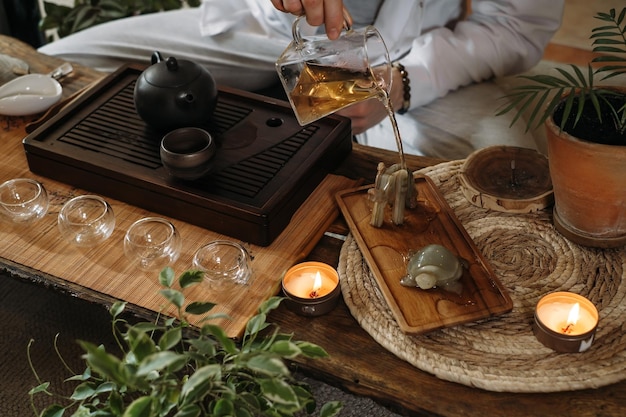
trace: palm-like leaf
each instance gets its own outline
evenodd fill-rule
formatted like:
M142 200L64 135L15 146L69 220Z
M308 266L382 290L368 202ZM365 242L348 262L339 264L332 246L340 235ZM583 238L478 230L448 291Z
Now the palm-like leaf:
M594 18L610 24L597 27L592 30L591 40L593 38L593 51L603 55L595 58L593 62L604 64L597 71L597 73L605 73L604 79L615 77L626 73L626 8L624 8L618 16L615 9L611 9L609 13L598 13Z
M593 51L601 54L591 62L602 64L595 72L590 63L585 71L574 65L570 65L569 71L556 67L557 75L524 75L519 77L531 81L531 84L514 87L504 98L508 100L495 114L500 115L511 112L515 112L511 125L515 123L527 113L526 131L539 127L551 116L559 105L563 102L563 112L559 127L563 129L572 115L574 116L573 127L580 121L585 106L590 102L600 122L602 119L601 104L607 105L621 134L626 131L626 105L616 109L608 98L619 94L612 90L595 87L595 75L603 74L603 80L626 74L626 7L618 14L614 8L607 13L598 13L595 18L607 23L592 29Z
M511 123L513 125L531 108L526 125L526 131L537 128L543 124L561 102L564 96L568 97L565 102L563 119L560 126L563 128L574 107L574 99L576 95L580 96L579 104L576 108L576 124L580 118L583 110L584 97L593 97L592 101L597 101L598 90L594 90L593 68L589 66L586 74L574 65L570 65L571 73L561 68L555 68L559 75L525 75L519 77L532 82L532 84L514 87L505 97L509 102L495 114L500 115L507 113L515 109L516 113Z

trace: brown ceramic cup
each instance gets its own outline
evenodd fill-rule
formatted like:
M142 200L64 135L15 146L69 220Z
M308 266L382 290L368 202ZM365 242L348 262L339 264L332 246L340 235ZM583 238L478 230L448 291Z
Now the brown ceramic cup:
M195 180L209 173L216 150L216 145L211 135L205 130L193 127L186 127L173 130L164 136L161 142L160 151L160 156L162 163L169 175L185 180Z

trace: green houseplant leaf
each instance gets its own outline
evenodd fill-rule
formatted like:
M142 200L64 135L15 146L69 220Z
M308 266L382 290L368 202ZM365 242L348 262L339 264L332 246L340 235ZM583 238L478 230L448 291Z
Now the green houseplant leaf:
M224 329L213 323L204 322L201 328L192 327L187 315L206 315L206 321L222 316L208 314L215 304L208 302L196 302L183 309L185 289L199 282L196 271L186 271L176 278L171 268L165 268L159 275L158 279L163 288L160 292L178 313L178 317L156 318L154 322L144 321L131 322L122 318L125 303L114 303L110 309L113 333L119 345L119 353L108 352L103 346L84 341L78 341L85 352L85 370L66 379L67 383L75 382L73 394L35 413L40 416L61 417L70 413L74 417L118 416L125 417L161 416L166 417L211 417L224 416L247 417L277 417L302 416L301 412L312 413L315 408L315 400L308 386L292 376L286 362L300 356L319 358L328 356L324 349L311 343L292 340L292 335L281 334L275 326L267 321L267 314L280 305L281 298L273 297L263 303L255 316L250 319L240 344L228 337ZM51 398L56 398L49 383L40 380L29 357L29 362L39 384L29 391L32 408L36 410L32 397L44 394ZM335 417L341 409L341 404L333 402L322 407L321 416Z
M132 402L128 408L124 411L123 417L151 417L151 409L153 398L149 396L145 396L137 399Z
M43 1L45 16L39 24L41 30L56 30L59 37L64 37L74 33L105 22L138 15L178 9L185 7L198 7L202 0L74 0L74 6L70 7L47 1Z

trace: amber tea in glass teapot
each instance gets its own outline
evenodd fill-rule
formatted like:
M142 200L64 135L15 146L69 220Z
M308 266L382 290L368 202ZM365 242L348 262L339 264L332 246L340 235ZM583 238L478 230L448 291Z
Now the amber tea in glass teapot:
M309 27L300 16L292 23L293 40L277 61L276 68L291 105L299 123L305 125L335 112L352 104L373 98L383 99L389 91L391 82L391 66L387 49L379 32L372 25L359 30L347 29L337 40L329 40L325 34L315 33L315 28Z

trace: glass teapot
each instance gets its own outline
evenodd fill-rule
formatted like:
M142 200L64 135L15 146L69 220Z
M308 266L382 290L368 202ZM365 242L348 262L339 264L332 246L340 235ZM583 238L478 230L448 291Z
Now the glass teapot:
M372 98L384 98L389 92L391 85L391 65L387 48L378 30L371 26L357 30L349 28L343 32L337 40L329 40L325 34L315 33L316 29L308 25L300 16L294 22L292 28L293 40L276 62L277 72L299 123L305 125L353 104ZM303 37L301 31L307 31L307 36Z

